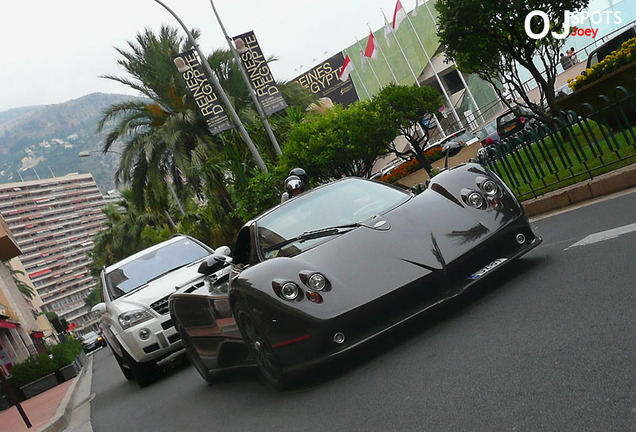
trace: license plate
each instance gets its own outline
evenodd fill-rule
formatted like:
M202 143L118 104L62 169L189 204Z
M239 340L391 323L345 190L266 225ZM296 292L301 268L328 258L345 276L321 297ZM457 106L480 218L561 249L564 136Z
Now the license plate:
M515 128L516 124L515 126L514 124L510 126L505 129L506 132L511 130Z
M492 262L470 276L469 275L469 279L477 279L481 277L495 268L507 261L507 258L501 258Z

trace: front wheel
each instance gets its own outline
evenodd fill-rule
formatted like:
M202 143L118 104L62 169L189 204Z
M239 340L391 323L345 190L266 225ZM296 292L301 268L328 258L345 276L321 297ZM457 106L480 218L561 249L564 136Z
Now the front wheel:
M135 380L140 387L144 387L156 380L158 373L158 367L154 361L146 362L136 362L122 347L122 351L124 355L124 363L127 365Z
M115 350L111 348L112 353L122 372L126 379L130 381L130 380L134 380L135 378L131 369L129 365L125 362L123 358L119 356Z
M259 371L268 384L276 390L280 391L284 389L286 385L286 381L278 357L264 333L258 326L250 311L239 305L237 305L234 312L240 331L254 358Z

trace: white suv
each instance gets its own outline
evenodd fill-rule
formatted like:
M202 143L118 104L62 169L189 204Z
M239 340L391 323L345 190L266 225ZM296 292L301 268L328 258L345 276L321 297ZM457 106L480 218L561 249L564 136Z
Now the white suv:
M93 307L92 312L100 315L104 334L125 377L130 380L135 379L140 386L144 386L153 380L157 371L157 362L163 360L183 348L179 335L170 318L168 300L169 296L178 289L191 283L195 280L201 278L198 268L214 251L199 241L184 235L175 235L168 240L148 248L104 269L101 274L102 297L104 301Z

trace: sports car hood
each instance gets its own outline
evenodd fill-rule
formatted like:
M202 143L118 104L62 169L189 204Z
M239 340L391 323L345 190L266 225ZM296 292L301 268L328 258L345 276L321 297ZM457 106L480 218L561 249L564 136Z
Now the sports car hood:
M127 310L136 307L148 308L150 305L158 300L168 296L175 292L176 288L190 283L195 280L201 278L201 275L197 270L202 259L176 270L162 277L151 282L143 288L114 300L114 304L122 310Z

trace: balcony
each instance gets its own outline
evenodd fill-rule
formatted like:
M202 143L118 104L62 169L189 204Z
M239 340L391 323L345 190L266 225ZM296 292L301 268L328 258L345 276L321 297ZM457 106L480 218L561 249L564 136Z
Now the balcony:
M14 257L18 256L22 253L17 243L13 237L11 232L8 226L0 216L0 260L7 261Z

